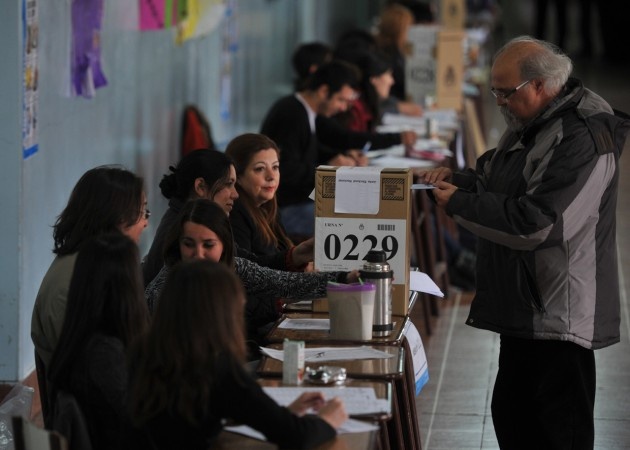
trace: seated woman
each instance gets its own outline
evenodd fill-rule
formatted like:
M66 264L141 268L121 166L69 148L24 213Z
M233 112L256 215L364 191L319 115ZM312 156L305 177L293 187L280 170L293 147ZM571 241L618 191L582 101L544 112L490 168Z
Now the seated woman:
M218 205L206 199L197 199L187 202L183 207L177 220L173 225L166 239L165 248L165 265L152 282L147 286L145 293L150 311L155 312L160 295L170 270L177 262L202 259L220 262L235 269L245 288L247 293L270 299L282 298L296 300L322 297L326 295L327 281L345 282L358 280L356 272L321 272L305 273L280 271L261 266L247 259L234 256L233 236L229 220Z
M78 252L89 238L117 231L122 232L137 243L148 222L150 213L146 208L146 199L142 179L131 172L120 167L112 166L101 166L87 171L79 180L72 191L67 205L58 218L53 228L54 246L53 252L56 256L42 281L34 306L31 325L31 335L37 353L47 368L58 341L64 319L69 286Z
M143 429L152 439L154 448L163 449L184 448L192 450L207 450L221 430L226 419L253 427L282 448L311 448L334 438L336 429L348 418L343 404L337 397L325 402L321 393L312 392L303 394L287 407L281 407L270 398L245 370L245 345L243 323L244 295L239 280L226 265L203 260L178 264L170 272L148 334L131 353L133 362L130 397L131 411L137 426ZM310 407L317 411L317 415L303 415Z
M279 150L274 141L262 134L248 133L234 138L227 146L226 155L234 161L237 178L236 186L239 196L229 217L235 241L239 249L244 249L257 255L271 255L293 249L293 244L286 234L279 220L276 192L280 182L279 157ZM278 318L278 308L272 299L247 294L246 314L247 336L259 344L264 344L264 338L269 330L267 326Z
M388 98L392 87L394 83L391 66L374 52L362 51L344 55L346 60L356 65L361 70L360 94L359 98L353 103L347 114L347 120L345 124L348 128L354 131L375 131L376 126L380 124L382 114L381 109L381 102Z
M162 218L158 227L151 247L143 262L143 274L145 286L149 284L158 273L164 264L163 254L166 235L186 201L193 199L202 198L213 201L223 208L225 214L229 215L238 196L235 186L236 180L236 174L234 166L230 158L223 153L215 150L200 149L191 152L182 158L176 168L170 167L171 173L165 175L160 183L160 189L164 197L169 198L169 207ZM285 251L259 257L243 249L239 255L255 261L262 265L279 269L290 269L301 266L313 259L313 243L311 241L296 247L290 254Z
M376 38L369 32L359 28L351 29L342 34L338 40L335 49L335 58L341 59L356 64L356 56L366 52L375 55L387 63L392 79L391 84L393 85L395 81L393 77L393 69L391 63L382 53L378 48ZM413 116L423 116L423 110L422 106L412 101L402 100L390 94L392 89L387 89L387 95L382 95L379 101L379 106L383 113L387 112L397 114L403 114Z
M256 254L271 254L292 248L293 244L286 234L279 220L276 194L280 181L279 149L274 141L262 134L248 133L234 138L228 145L226 149L226 155L234 161L237 179L236 186L239 196L230 215L230 221L236 243L240 249L244 249Z
M130 342L147 330L149 315L143 298L139 256L136 243L119 232L90 239L84 242L78 255L68 293L67 307L60 337L49 368L52 392L65 391L75 397L85 418L93 450L126 448L131 427L126 408L128 375L126 360L126 350Z

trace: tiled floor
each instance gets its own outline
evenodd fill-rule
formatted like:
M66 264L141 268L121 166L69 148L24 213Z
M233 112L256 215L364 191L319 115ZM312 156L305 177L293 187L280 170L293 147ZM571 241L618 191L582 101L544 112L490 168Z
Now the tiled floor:
M423 450L498 449L489 407L497 367L498 349L498 336L493 333L472 328L464 324L472 294L468 293L453 293L449 299L441 301L440 315L435 323L432 335L425 344L429 366L430 380L417 399ZM599 450L630 449L630 303L628 296L630 289L630 179L630 154L622 157L617 222L618 247L622 301L621 342L608 348L596 351L597 387L595 410L595 448ZM584 80L586 85L604 97L616 108L630 112L630 74L628 68L611 67L595 61L576 61L576 75ZM490 126L502 131L503 126L496 114L496 108L488 103L486 117Z

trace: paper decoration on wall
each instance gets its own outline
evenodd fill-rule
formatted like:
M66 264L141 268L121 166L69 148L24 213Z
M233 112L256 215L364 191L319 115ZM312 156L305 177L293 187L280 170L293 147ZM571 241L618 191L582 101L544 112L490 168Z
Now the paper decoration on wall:
M71 78L72 91L73 95L93 98L96 89L107 85L107 81L101 67L101 42L100 35L102 22L103 0L72 0L72 6L71 10L72 20Z
M189 0L187 3L187 9L182 19L178 24L177 43L180 44L189 39L201 37L208 34L214 30L225 16L226 8L224 0Z
M197 9L197 4L200 0L138 0L139 16L139 29L143 31L168 29L177 25L183 21L187 16L191 7Z
M23 0L22 16L23 26L23 110L22 135L22 148L24 160L38 151L38 139L37 126L38 118L37 114L38 100L38 66L37 62L39 33L38 32L39 27L38 14L38 4L37 0Z

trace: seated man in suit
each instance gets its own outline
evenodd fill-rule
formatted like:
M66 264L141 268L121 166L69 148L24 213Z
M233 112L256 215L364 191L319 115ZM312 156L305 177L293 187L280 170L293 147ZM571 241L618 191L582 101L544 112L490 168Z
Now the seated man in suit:
M345 111L356 98L359 73L353 65L338 61L333 61L320 66L309 78L304 89L280 99L271 107L262 124L261 132L275 141L280 149L280 168L282 180L277 193L282 223L290 236L312 236L314 232L314 204L308 197L314 188L315 170L319 164L341 166L358 164L355 159L344 154L347 150L363 148L370 142L372 148L387 148L401 143L412 144L417 136L412 132L396 133L392 134L358 133L346 130L330 118L334 114Z

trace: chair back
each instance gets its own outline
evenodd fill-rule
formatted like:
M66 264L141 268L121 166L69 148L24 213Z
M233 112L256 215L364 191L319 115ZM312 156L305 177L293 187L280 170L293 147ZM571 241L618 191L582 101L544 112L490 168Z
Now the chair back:
M52 429L65 436L68 441L69 450L92 450L92 446L86 421L78 402L72 394L62 390L58 390L55 397L55 406L52 418Z
M37 378L38 383L40 400L44 425L49 430L52 426L51 413L53 406L49 394L49 384L46 373L47 373L45 365L37 350L35 350L35 362Z
M49 431L38 427L30 421L20 416L14 416L12 419L14 445L15 450L68 450L68 443L64 436L54 431Z

